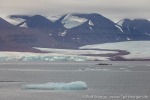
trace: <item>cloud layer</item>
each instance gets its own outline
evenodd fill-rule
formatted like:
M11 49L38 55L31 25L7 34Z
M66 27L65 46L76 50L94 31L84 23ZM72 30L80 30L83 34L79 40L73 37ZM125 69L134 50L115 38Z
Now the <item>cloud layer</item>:
M143 18L150 19L150 12L149 14L150 8L150 0L0 0L0 15L17 14L27 14L31 15L38 14L42 14L47 16L52 15L60 15L68 13L93 13L91 12L99 13L113 20L117 20L117 21L123 18L129 17L130 18Z

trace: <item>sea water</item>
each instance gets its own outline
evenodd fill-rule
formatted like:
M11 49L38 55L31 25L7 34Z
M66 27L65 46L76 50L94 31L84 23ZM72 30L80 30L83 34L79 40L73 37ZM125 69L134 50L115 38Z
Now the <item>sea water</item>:
M23 63L25 62L1 63L0 66L0 100L149 100L150 92L150 62L145 61L121 62L96 62L91 62L33 62ZM51 90L45 89L25 89L25 85L39 85L43 84L48 83L53 86L59 86L63 85L66 86L72 82L81 86L84 84L86 87L86 89L49 89ZM96 65L99 63L108 63L113 65Z

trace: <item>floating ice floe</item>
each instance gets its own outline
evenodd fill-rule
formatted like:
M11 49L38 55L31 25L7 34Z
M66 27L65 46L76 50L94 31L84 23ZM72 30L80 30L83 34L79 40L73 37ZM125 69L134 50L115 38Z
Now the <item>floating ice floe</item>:
M86 90L87 88L87 84L85 82L79 81L75 81L77 82L63 83L51 83L37 84L30 84L25 86L25 89L29 89L42 90Z

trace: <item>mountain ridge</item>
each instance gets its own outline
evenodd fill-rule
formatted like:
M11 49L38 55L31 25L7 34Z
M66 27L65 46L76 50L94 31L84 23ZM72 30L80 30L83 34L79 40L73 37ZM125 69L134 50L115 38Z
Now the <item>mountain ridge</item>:
M76 13L72 14L68 14L61 16L58 20L54 21L54 22L45 17L41 15L28 16L24 15L12 15L9 17L13 20L18 19L23 19L23 21L16 25L14 25L8 22L4 19L0 18L0 41L2 41L0 46L0 50L5 50L3 45L9 44L7 50L13 46L13 45L17 47L16 50L20 47L20 48L24 46L30 48L36 47L57 48L76 48L76 49L81 46L94 44L109 43L113 42L130 41L135 41L150 40L150 21L149 21L145 19L136 19L132 20L128 19L124 19L116 23L101 15L96 13L86 14L79 14ZM4 47L7 48L7 46Z

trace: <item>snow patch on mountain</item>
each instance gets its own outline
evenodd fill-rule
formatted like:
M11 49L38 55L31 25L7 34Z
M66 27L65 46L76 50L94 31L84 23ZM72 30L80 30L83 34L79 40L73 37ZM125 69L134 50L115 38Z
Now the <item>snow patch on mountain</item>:
M117 24L122 27L122 26L124 22L124 20L122 20L117 23Z
M146 33L144 33L148 36L150 36L150 34Z
M92 29L94 28L90 27L91 30L94 30Z
M131 40L128 36L127 39L128 41L132 40L132 38Z
M88 19L77 17L79 16L74 16L70 14L69 14L62 20L62 24L63 24L65 28L70 29L78 26L86 22L87 20Z
M8 22L14 25L17 25L25 21L24 19L20 18L11 18L8 16L1 16L1 18L2 18Z
M123 31L121 27L117 25L114 26L117 27L123 34Z
M26 22L21 25L18 27L23 27L28 28L28 27Z
M47 16L46 18L53 22L55 22L61 18L63 16Z
M65 31L61 33L60 31L59 36L63 36L62 37L66 35L67 31L65 29Z
M93 22L90 20L89 23L90 26L94 26Z
M135 59L133 58L138 59L150 59L150 41L127 41L125 42L109 43L100 44L90 45L84 46L79 48L82 49L108 49L113 50L111 49L118 50L125 50L131 53L128 55L123 56L124 58L131 59Z

